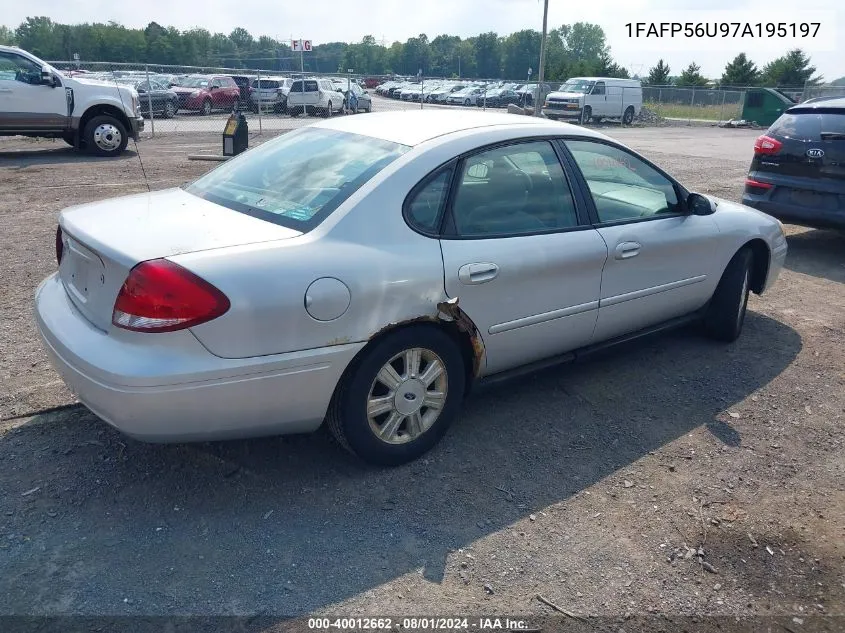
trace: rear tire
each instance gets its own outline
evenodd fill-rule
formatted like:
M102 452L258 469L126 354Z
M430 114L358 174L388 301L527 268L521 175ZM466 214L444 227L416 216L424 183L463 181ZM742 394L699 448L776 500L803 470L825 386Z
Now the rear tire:
M714 339L725 342L733 342L739 337L744 321L750 289L751 266L753 255L750 249L744 248L736 253L729 263L725 270L707 309L703 322L705 334Z
M625 111L623 116L622 123L625 125L631 125L633 122L635 116L634 107L630 105Z
M343 378L332 399L326 418L328 428L342 446L366 462L386 466L396 466L416 459L432 448L442 438L458 413L464 392L465 375L463 359L457 345L446 333L436 327L425 325L403 329L387 335L368 349ZM380 377L385 375L392 378L388 382L395 381L392 390ZM412 359L410 366L406 358Z

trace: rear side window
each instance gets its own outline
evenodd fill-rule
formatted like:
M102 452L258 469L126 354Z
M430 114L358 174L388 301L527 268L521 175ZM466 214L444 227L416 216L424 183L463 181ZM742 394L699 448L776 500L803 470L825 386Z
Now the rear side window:
M820 139L822 133L830 133L841 134L845 133L845 113L815 112L811 113L785 113L770 127L767 133L772 136L789 139L805 141L815 141Z
M437 228L448 193L452 172L452 168L447 168L427 180L413 192L406 202L405 208L406 218L411 225L425 232L433 232Z
M188 192L235 211L301 231L311 230L373 176L410 149L406 146L370 137L319 128L301 128L270 141L225 163L186 187Z

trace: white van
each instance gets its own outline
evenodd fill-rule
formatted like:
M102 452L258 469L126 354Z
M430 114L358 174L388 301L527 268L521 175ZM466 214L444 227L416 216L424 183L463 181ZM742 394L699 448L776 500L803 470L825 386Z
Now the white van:
M343 107L344 95L338 91L330 79L320 78L308 78L304 79L297 79L292 82L287 98L287 110L293 117L301 114L322 115L328 117L332 116L335 112L341 112Z
M556 91L549 94L546 99L542 111L545 116L551 119L576 119L583 123L593 120L597 123L604 118L620 118L624 124L631 124L642 108L642 86L639 80L598 77L577 77L569 79Z

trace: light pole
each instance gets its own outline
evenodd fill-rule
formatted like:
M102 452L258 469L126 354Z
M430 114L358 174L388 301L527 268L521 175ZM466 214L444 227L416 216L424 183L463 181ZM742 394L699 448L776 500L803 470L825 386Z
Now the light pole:
M541 100L543 99L542 92L542 88L544 80L545 52L547 32L548 0L544 0L544 5L543 22L540 49L540 64L538 72L538 86L537 97L535 103L535 116L540 116L542 112Z

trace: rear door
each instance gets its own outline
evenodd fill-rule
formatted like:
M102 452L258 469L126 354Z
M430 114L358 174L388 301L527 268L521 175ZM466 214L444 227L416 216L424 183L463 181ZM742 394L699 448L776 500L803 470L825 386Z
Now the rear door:
M439 215L439 192L446 191L453 171L455 175L441 238L446 295L459 300L459 304L479 329L485 343L486 363L483 374L490 374L589 344L596 322L602 270L608 249L575 200L569 177L559 161L553 144L547 140L526 140L477 152L440 172L413 200L405 214L431 224Z
M608 142L590 139L571 139L564 142L579 170L592 201L595 225L608 248L608 258L602 275L600 305L595 334L597 342L636 331L691 312L703 306L712 295L721 275L719 258L714 255L720 252L719 230L712 217L687 214L680 198L682 191L676 183L640 157L625 149Z

